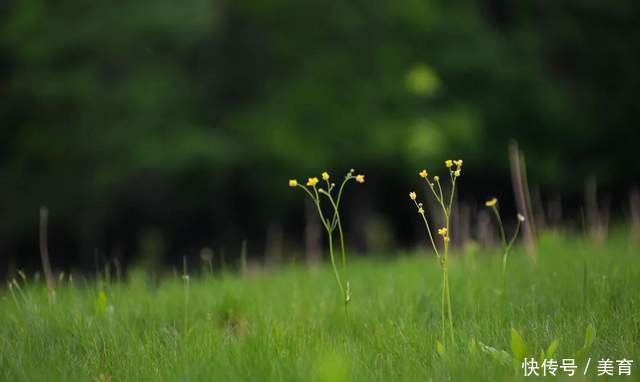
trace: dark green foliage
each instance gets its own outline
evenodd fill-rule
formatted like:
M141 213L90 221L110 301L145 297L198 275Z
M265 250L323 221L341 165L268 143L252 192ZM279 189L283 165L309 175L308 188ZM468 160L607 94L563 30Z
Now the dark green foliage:
M0 11L0 211L0 241L14 254L33 234L35 210L42 204L48 205L69 250L88 260L94 247L105 248L121 241L124 253L133 249L140 230L157 227L170 236L171 246L198 245L211 235L239 242L243 235L260 236L266 222L283 219L283 207L300 207L282 190L289 175L316 173L326 168L367 170L377 185L403 183L415 170L447 156L464 157L470 171L506 185L506 142L516 137L528 155L532 184L572 191L581 189L584 176L594 173L608 185L629 185L630 174L640 173L633 146L638 141L636 93L640 81L636 2L628 1L602 4L578 2L471 2L403 1L397 2L253 1L159 1L94 2L9 1ZM396 189L370 192L369 204L376 205ZM193 234L184 236L174 219L181 219ZM482 195L495 190L474 190ZM240 205L240 212L228 208Z

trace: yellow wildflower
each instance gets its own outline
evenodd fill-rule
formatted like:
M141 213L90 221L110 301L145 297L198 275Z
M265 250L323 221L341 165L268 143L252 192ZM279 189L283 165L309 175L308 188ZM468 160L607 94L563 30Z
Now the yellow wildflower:
M445 165L447 168L451 168L453 165L453 161L451 160L447 160L445 161Z
M459 177L461 174L461 170L459 169L454 171L454 175L455 177Z
M330 179L330 177L329 173L325 171L326 172L323 172L321 176L322 176L322 179L326 181Z
M355 177L356 182L360 183L364 183L365 181L365 175L361 174L360 174Z
M421 207L418 208L418 213L420 214L424 214L424 209Z
M427 178L428 174L428 173L424 168L423 170L419 172L419 176L423 178Z
M298 183L296 179L290 179L289 182L289 186L291 187L295 187L299 184Z
M312 187L316 185L319 181L317 177L311 177L310 179L309 177L306 185Z
M416 200L417 196L415 192L414 193L413 191L409 193L410 199L412 200Z
M463 160L461 159L457 160L454 160L453 162L457 167L461 167L463 163Z
M448 229L444 227L439 229L438 230L438 234L444 237L446 237L448 233Z
M496 206L497 202L498 202L497 198L493 198L485 202L485 206L488 207L492 207Z
M440 176L434 176L434 178L433 178L435 182L438 182L440 178L438 177Z

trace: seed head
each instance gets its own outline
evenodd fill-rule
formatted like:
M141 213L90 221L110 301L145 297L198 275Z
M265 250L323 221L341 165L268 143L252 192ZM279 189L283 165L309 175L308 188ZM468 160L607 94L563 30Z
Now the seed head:
M520 222L524 222L525 220L525 219L524 215L523 215L519 213L517 214L517 218Z

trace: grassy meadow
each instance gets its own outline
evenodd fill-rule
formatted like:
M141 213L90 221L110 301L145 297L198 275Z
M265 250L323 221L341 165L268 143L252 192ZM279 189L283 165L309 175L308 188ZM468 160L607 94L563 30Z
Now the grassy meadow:
M603 358L640 360L640 251L624 233L612 234L603 246L595 246L588 239L549 231L540 238L538 264L533 264L519 247L510 255L506 293L501 293L501 253L472 247L452 253L449 266L456 344L439 353L436 346L440 333L440 269L435 257L421 252L388 254L350 260L349 275L353 297L346 312L328 263L312 268L301 264L245 273L244 277L231 272L213 273L194 269L189 279L168 275L156 283L143 271L131 271L122 282L87 281L77 276L58 285L54 299L49 298L46 286L29 275L0 290L0 380L15 381L83 380L88 381L306 380L321 381L456 380L524 380L518 355L540 357L543 351L557 359L576 358L579 367L574 380L596 380L595 360ZM514 346L512 328L522 337L524 344ZM582 374L585 362L582 358L593 360L585 378ZM595 331L585 347L585 333L590 325ZM634 362L630 379L639 379L640 372ZM556 340L557 348L554 352L548 346Z

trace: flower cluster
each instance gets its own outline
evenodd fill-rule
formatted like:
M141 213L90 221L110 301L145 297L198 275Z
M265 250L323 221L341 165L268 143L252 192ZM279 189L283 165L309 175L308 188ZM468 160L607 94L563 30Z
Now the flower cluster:
M448 273L448 252L450 240L450 221L455 192L456 182L461 175L463 160L460 159L456 160L444 160L444 164L449 173L451 184L450 192L447 197L443 191L439 176L433 176L432 180L429 179L429 172L425 169L421 170L418 174L420 178L424 179L429 189L442 209L444 226L437 230L438 235L441 236L445 246L441 252L435 242L424 207L423 203L418 201L416 192L412 191L409 193L409 197L413 202L426 227L427 235L441 266L443 274L442 289L443 293L441 310L442 318L442 341L446 343L445 326L445 300L448 316L449 328L451 343L454 343L453 324L452 320L450 291Z
M289 179L289 186L293 188L299 187L305 191L311 199L315 206L321 221L327 233L330 257L332 266L338 286L346 304L350 301L351 297L350 283L347 280L345 289L336 262L334 254L333 233L337 230L339 235L342 266L342 272L346 271L346 257L344 241L344 236L339 212L339 208L342 198L344 187L351 179L360 184L365 183L365 175L361 174L355 174L355 170L351 169L345 176L338 190L334 195L336 184L330 181L332 176L326 171L322 172L321 178L326 184L326 188L318 187L320 181L318 177L309 177L305 185L301 184L295 179ZM327 217L323 211L321 196L325 197L330 204L332 212Z

